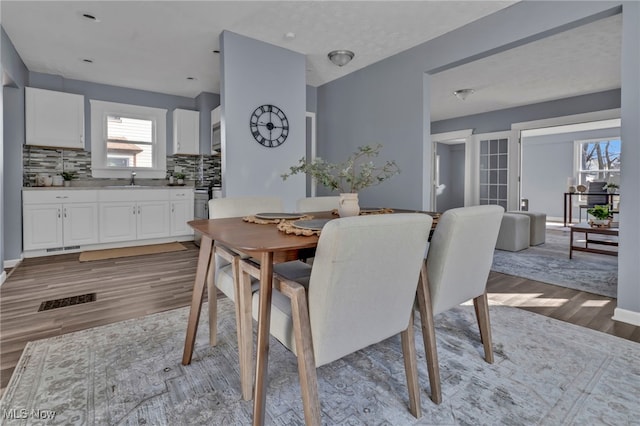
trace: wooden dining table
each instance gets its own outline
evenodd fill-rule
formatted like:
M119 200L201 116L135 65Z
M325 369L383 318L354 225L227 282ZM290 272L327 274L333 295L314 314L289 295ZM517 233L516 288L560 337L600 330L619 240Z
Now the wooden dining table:
M253 425L264 425L270 330L273 264L312 257L319 239L318 235L302 236L287 234L277 229L276 224L266 224L248 223L241 217L231 218L194 220L187 223L196 231L200 232L202 236L186 335L182 364L187 366L191 362L204 295L204 291L214 243L218 243L260 260L259 301L255 379L253 410ZM418 291L418 305L430 304L426 280L422 279ZM314 212L309 214L316 218L338 218L331 212ZM422 318L423 323L433 319ZM421 307L421 317L424 311Z

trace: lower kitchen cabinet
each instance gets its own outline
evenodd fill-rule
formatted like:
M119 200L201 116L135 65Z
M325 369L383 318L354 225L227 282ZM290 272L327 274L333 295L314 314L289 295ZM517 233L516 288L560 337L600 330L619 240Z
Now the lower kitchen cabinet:
M149 190L133 189L99 191L100 243L108 243L168 237L170 232L169 190L164 189L153 189Z
M23 196L24 210L23 237L25 250L50 249L81 245L98 243L98 212L95 191L57 191L53 190L45 194L29 192Z
M109 248L121 246L136 245L136 241L154 242L185 241L193 237L193 231L186 223L194 218L194 194L192 188L124 189L43 189L36 188L23 190L23 229L24 251L26 257L45 255L51 252L61 252L73 250Z

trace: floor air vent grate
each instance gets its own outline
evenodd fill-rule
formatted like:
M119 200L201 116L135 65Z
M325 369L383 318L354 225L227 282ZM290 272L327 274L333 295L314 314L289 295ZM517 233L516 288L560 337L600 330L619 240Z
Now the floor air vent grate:
M96 292L87 294L75 296L52 300L42 302L38 310L38 312L50 310L59 308L69 306L91 302L96 301Z

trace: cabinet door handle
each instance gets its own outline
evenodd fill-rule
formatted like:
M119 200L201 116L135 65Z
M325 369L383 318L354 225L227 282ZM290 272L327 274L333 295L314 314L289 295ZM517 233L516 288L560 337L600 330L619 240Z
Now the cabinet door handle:
M56 196L57 199L64 199L68 198L68 196Z
M140 214L140 207L138 207L138 214Z
M171 208L172 206L171 211L174 212L175 204L172 204Z
M64 217L67 218L67 210L68 209L64 208Z
M60 218L61 216L61 210L59 207L57 210L57 217Z
M135 216L136 212L136 208L134 205L133 209L133 213Z

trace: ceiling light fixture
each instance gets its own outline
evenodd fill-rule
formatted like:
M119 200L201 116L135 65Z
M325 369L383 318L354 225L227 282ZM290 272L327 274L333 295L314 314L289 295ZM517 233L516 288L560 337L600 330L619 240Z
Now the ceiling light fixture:
M351 61L355 56L354 52L347 50L334 50L329 53L328 56L332 63L336 65L341 67L345 65Z
M453 92L453 93L458 99L463 101L466 100L468 96L474 93L474 89L458 89Z

